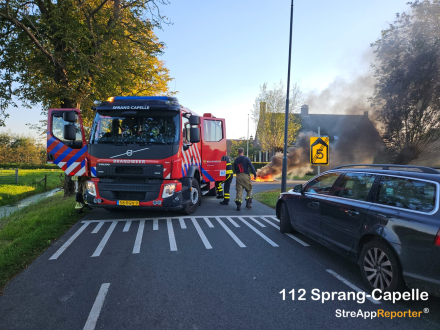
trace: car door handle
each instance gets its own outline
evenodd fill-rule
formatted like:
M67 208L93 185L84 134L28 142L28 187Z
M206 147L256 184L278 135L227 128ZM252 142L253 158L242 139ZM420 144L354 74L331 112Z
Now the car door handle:
M345 212L349 214L351 216L356 216L360 214L358 211L352 210L345 210Z
M314 209L318 208L320 204L318 203L320 202L311 202L307 205L311 208L315 208Z

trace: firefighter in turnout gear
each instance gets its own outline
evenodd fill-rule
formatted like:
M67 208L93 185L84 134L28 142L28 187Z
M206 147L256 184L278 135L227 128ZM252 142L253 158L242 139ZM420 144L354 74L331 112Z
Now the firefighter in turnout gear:
M223 198L225 199L219 203L222 205L227 205L229 204L230 196L230 186L233 178L233 174L232 165L230 160L228 156L227 155L222 157L221 161L226 161L226 178L224 181L220 182L217 183L217 192L218 190L217 197L219 199ZM224 196L223 194L222 183L224 183Z
M241 209L243 190L244 188L246 191L246 208L251 208L252 200L252 184L248 167L256 179L257 175L255 169L252 164L249 158L243 155L244 151L244 148L239 148L238 151L239 157L236 158L234 162L234 167L236 175L236 197L235 202L237 206L237 211L240 211Z

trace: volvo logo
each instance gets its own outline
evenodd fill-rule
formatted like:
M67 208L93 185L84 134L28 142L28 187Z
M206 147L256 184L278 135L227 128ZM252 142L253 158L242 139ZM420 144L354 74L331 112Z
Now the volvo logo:
M133 152L133 150L127 150L126 155L128 156L132 156Z

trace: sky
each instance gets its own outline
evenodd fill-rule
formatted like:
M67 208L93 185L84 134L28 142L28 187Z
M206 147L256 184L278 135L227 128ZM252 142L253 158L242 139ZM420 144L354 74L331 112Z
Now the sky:
M170 5L159 7L172 23L155 32L160 41L166 44L165 52L160 57L174 79L168 86L172 91L176 91L180 103L199 114L210 113L217 117L226 118L227 138L234 139L247 136L248 116L259 93L261 85L266 82L270 86L281 81L287 83L290 12L291 0L226 0L222 1L190 0L184 1L170 0ZM296 0L294 4L292 35L291 84L297 83L305 95L311 92L319 93L337 79L353 80L368 71L371 58L370 44L379 38L381 31L394 21L395 14L408 10L407 0ZM29 123L35 124L42 119L39 108L28 109L20 107L7 110L10 116L6 121L6 126L0 130L28 134L36 134L24 124ZM255 136L255 126L250 119L250 135Z

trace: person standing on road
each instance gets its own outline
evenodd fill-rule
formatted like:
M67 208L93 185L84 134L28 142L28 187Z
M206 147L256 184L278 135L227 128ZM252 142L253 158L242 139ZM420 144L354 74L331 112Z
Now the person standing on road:
M219 199L223 198L225 199L219 203L222 205L227 205L229 204L230 196L229 191L230 193L230 187L233 177L233 173L231 161L227 155L224 155L221 160L226 162L226 177L225 181L219 182L217 184L217 193L218 191L217 198ZM222 183L224 183L224 196L223 194Z
M246 191L246 208L251 208L252 200L252 184L248 168L251 168L251 171L254 176L254 179L256 179L257 175L254 167L251 162L249 158L244 156L244 149L239 147L238 152L239 156L235 159L234 163L234 167L236 175L236 197L235 202L237 206L237 211L240 211L241 209L243 190L244 188Z

